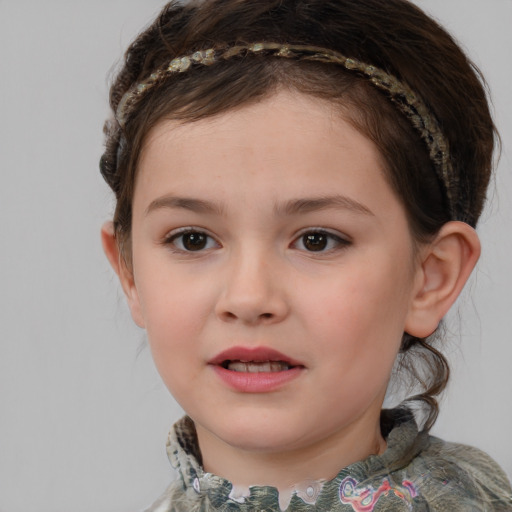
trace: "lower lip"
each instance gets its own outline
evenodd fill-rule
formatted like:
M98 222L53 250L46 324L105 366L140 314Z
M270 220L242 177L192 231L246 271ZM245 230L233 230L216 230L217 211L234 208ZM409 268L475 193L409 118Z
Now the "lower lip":
M276 372L263 372L255 373L231 371L220 366L214 365L213 369L223 382L236 391L244 393L266 393L275 391L282 387L299 376L304 369L301 367L294 367L287 370Z

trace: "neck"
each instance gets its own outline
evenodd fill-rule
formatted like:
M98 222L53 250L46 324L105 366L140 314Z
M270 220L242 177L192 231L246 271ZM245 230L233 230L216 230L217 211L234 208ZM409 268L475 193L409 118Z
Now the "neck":
M294 486L313 480L330 480L336 476L341 469L353 463L364 459L370 455L383 453L387 446L380 432L379 418L363 416L327 439L323 439L299 448L286 450L268 449L246 449L226 442L200 426L196 425L197 433L205 471L218 475L230 481L237 487L262 486L272 486L277 488L280 493L289 493Z

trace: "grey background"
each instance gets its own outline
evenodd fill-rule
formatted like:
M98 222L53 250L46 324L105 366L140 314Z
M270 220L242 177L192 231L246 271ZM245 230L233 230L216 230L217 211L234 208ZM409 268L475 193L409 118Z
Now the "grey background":
M155 0L90 0L86 3L67 0L0 0L0 51L2 75L0 82L0 163L2 182L0 189L0 329L0 512L120 512L140 510L158 496L172 476L163 447L168 429L181 412L157 377L147 349L141 348L145 334L133 326L117 284L100 248L99 228L112 213L112 199L96 168L102 149L102 123L107 114L107 73L137 31L157 13L163 2ZM512 283L512 109L511 100L512 0L417 0L418 4L434 14L455 34L488 78L504 146L497 179L491 190L492 203L479 228L485 251L473 278L449 321L451 335L445 347L455 372L435 433L445 438L473 444L489 452L512 477L512 377L511 295Z

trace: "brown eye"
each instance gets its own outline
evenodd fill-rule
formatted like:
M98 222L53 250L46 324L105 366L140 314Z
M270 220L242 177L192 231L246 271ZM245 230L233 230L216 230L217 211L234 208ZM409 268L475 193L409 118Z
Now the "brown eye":
M351 241L336 234L322 230L312 230L303 233L292 245L295 249L297 249L308 252L325 253L329 253L332 251L340 250L351 245Z
M208 237L203 233L189 233L182 235L182 242L185 249L191 251L195 251L203 249L206 247Z
M217 247L219 246L212 237L201 231L187 231L178 233L171 236L166 240L166 244L169 244L175 247L178 251L187 252L196 252Z
M306 250L315 252L324 250L328 247L329 237L326 233L316 232L305 234L302 238L302 242Z

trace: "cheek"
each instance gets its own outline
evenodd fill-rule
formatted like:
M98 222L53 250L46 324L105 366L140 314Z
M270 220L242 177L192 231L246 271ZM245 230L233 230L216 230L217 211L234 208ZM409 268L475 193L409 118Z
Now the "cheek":
M309 311L302 317L308 319L308 331L315 333L322 342L318 347L322 356L329 354L337 354L336 360L333 360L333 365L340 361L351 361L347 365L347 372L362 366L351 364L358 361L379 373L379 368L384 368L385 373L390 371L399 348L403 332L409 304L408 280L402 273L393 270L396 266L390 263L389 265L362 265L360 269L355 268L341 274L333 281L317 288L308 295L308 300L302 304L303 311Z
M197 341L210 310L211 299L204 286L199 283L187 279L180 273L172 276L154 275L148 271L140 274L139 298L149 344L157 369L168 386L179 377L187 362L201 358L198 348Z

